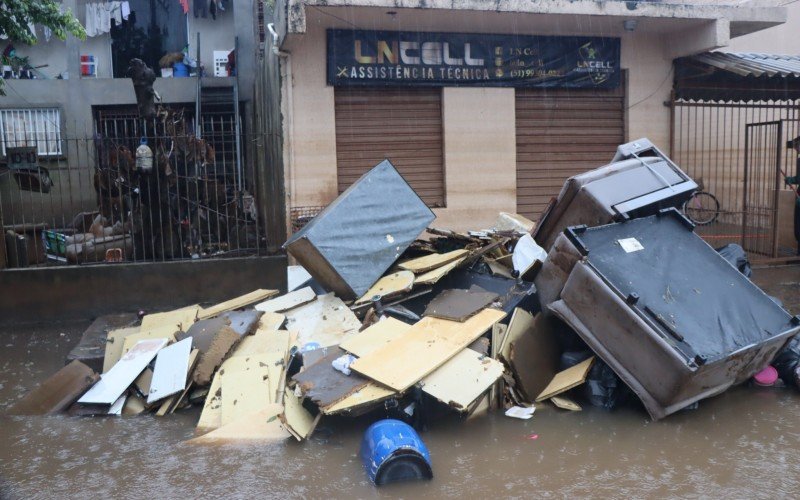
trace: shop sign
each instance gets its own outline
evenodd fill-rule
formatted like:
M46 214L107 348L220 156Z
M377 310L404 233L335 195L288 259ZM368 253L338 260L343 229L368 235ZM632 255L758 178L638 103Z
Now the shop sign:
M617 88L620 81L620 42L619 38L437 33L350 30L330 29L327 33L327 83L336 86L488 86L554 88Z

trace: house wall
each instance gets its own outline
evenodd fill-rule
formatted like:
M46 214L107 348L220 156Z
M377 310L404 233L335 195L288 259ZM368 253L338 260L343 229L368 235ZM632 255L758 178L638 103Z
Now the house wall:
M761 31L733 39L728 47L722 49L727 52L757 52L777 54L800 55L800 2L789 3L784 1L788 14L786 23Z

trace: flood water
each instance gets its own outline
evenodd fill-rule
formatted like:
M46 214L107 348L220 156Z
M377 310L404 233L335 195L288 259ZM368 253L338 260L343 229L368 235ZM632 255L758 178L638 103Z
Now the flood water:
M106 497L123 498L227 498L258 497L273 498L470 497L688 497L769 498L796 497L800 486L800 392L787 389L770 389L742 386L700 404L699 409L671 416L660 422L651 422L642 408L632 406L609 412L589 407L575 414L543 407L528 421L510 419L497 413L465 422L455 419L435 420L422 436L431 452L435 479L429 482L392 485L378 489L368 482L357 453L361 435L369 421L323 420L313 438L305 443L288 442L276 445L236 445L200 446L183 443L192 436L199 409L182 410L170 417L0 417L0 498ZM0 329L0 412L63 364L64 357L89 322L23 329ZM778 268L757 272L757 281L770 293L780 297L795 314L800 300L800 269Z

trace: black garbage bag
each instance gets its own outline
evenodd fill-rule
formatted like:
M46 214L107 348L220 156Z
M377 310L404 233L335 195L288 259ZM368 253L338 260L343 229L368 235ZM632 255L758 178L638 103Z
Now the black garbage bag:
M748 257L744 249L739 244L728 244L715 250L732 265L738 269L745 277L750 278L752 274L752 272Z
M563 352L560 358L559 369L563 371L582 362L592 356L593 354L591 350L585 349L586 350L573 351L569 351Z
M594 406L603 408L609 411L628 401L632 393L627 386L606 363L599 359L596 359L591 368L584 386L584 394L587 400Z
M796 370L800 367L800 334L791 339L783 349L779 351L772 364L778 372L779 376L787 386L793 386L800 389L797 378L795 374Z

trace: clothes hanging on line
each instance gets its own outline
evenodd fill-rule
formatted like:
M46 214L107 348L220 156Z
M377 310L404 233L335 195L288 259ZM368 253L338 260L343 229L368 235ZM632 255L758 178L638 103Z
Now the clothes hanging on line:
M86 3L86 12L85 29L87 37L93 37L102 35L110 32L112 19L118 27L123 21L128 19L130 15L130 6L128 1L112 1L108 2Z

